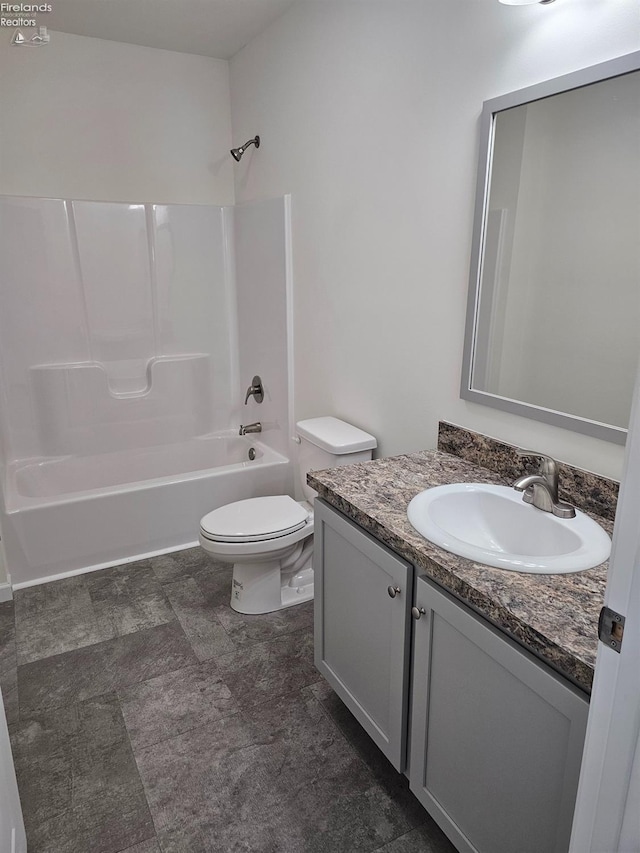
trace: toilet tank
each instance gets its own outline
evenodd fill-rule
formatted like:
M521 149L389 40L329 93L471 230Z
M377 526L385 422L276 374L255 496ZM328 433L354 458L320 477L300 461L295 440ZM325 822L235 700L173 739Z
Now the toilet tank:
M296 425L297 434L300 440L298 451L298 464L300 484L304 495L308 501L312 502L318 494L306 484L306 476L309 471L330 468L370 460L377 443L375 437L364 431L335 417L326 416L299 421Z

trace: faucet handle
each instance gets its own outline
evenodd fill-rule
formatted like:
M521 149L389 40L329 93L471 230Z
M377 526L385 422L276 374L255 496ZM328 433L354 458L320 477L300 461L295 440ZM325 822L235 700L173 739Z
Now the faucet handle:
M539 472L548 479L553 488L557 491L558 478L559 474L559 467L557 462L551 457L536 451L532 451L521 448L516 448L516 454L521 457L526 458L534 458L540 460Z
M518 456L525 458L536 458L541 460L542 466L542 470L546 473L556 473L558 469L558 463L551 457L545 454L535 451L528 450L521 448L515 448L515 451Z
M517 455L522 457L541 458L545 457L545 455L537 451L529 450L523 448L517 447L515 451ZM551 458L550 456L545 458Z
M245 405L247 404L250 396L253 396L257 403L262 403L264 398L264 391L261 379L259 375L255 375L252 380L252 383L247 390L245 398Z

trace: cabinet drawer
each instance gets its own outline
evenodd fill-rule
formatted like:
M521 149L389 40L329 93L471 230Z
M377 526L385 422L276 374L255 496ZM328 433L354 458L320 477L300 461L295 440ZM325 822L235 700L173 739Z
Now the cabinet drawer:
M315 664L319 670L363 727L398 771L405 769L409 675L410 612L414 568L323 501L316 499L314 511Z

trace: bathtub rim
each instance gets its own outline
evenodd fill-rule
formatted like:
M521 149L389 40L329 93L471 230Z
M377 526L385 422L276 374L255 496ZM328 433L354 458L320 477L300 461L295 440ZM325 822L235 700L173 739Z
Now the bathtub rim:
M160 488L170 484L221 476L230 472L290 464L292 460L262 441L252 440L249 444L259 446L262 452L260 459L230 463L226 465L204 468L110 486L88 489L44 497L22 496L15 487L16 475L23 467L36 464L35 459L9 463L4 469L3 490L4 514L9 516L51 506L58 506L96 500L104 496ZM235 437L235 433L225 431L211 436L193 438L193 440L210 437L219 440ZM62 460L75 457L63 456L44 458ZM37 457L41 462L43 457Z

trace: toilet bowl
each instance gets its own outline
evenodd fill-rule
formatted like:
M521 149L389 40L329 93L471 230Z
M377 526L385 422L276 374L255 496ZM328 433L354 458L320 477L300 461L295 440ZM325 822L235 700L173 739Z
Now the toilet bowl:
M298 473L305 500L297 501L287 495L260 497L233 502L210 512L201 519L199 540L201 547L215 559L233 564L231 607L244 614L257 614L271 612L313 599L313 500L317 494L306 484L306 476L309 471L369 460L376 445L375 437L334 417L321 417L298 422L296 426L299 440Z
M288 496L268 496L234 502L210 513L202 519L200 527L200 545L216 559L234 564L231 595L231 607L243 613L252 614L269 612L313 599L313 574L311 566L313 521L311 506L305 502L297 502Z

